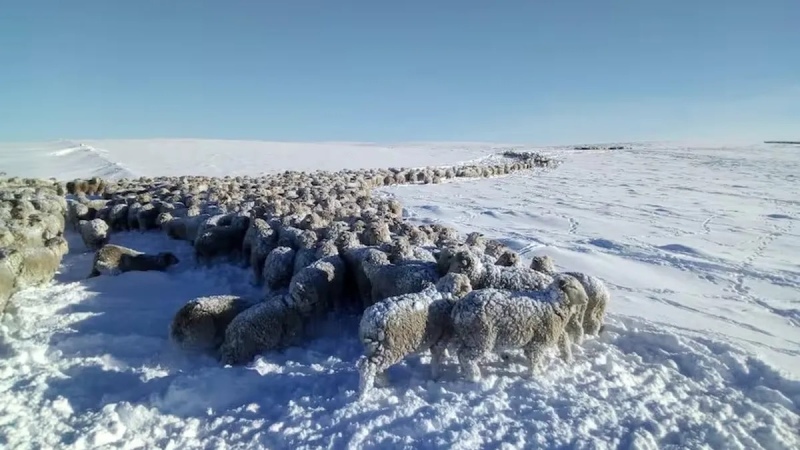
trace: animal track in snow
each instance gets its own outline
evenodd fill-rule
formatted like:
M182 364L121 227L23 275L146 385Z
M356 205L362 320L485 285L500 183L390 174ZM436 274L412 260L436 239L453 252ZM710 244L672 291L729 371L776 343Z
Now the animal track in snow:
M772 230L758 236L755 241L757 244L755 250L743 260L734 276L731 286L732 290L743 299L749 302L757 305L767 310L773 314L781 316L787 319L792 325L800 327L800 310L796 309L787 309L777 308L768 304L767 302L751 293L751 289L745 284L749 273L752 273L752 267L754 262L763 256L770 244L778 238L791 231L793 225L793 221L789 221L787 225L781 225L773 224L768 227ZM765 216L765 225L771 219L788 217L792 217L787 214L770 214ZM784 209L777 201L773 202L782 210Z

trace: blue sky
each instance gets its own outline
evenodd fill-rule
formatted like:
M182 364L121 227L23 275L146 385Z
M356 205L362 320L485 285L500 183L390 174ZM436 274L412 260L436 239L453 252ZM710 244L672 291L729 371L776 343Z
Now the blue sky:
M648 139L720 138L765 139L800 138L800 0L717 0L433 1L162 1L0 0L0 141L37 140L60 138L146 138L157 137L290 140L406 141L411 140L480 140L555 143Z

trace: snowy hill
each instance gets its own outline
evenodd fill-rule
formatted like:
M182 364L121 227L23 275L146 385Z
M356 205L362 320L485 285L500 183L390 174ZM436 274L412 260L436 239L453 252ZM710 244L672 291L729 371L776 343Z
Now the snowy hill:
M800 441L800 156L796 149L766 144L718 147L668 143L626 144L625 150L575 150L570 147L533 148L503 144L465 143L422 143L387 145L363 143L284 143L164 139L117 141L68 141L0 144L0 170L10 175L67 178L97 176L108 178L186 174L235 175L294 170L440 165L483 159L501 149L535 150L560 157L565 162L555 170L522 172L503 177L432 185L394 186L381 191L402 201L409 221L446 223L464 231L478 231L502 240L526 258L539 254L553 255L560 270L579 270L602 277L613 290L605 334L575 349L576 364L568 366L553 358L542 377L522 378L523 361L491 364L478 386L462 380L452 358L441 382L428 379L429 356L412 358L390 370L391 386L378 389L372 402L355 403L358 376L353 365L361 352L355 317L336 317L307 345L261 356L250 367L225 368L213 361L181 355L168 346L166 329L175 311L188 300L201 295L254 292L241 268L195 269L188 245L157 234L119 233L111 241L150 251L172 250L182 258L174 273L128 273L121 277L85 279L92 257L72 235L71 249L53 286L20 292L12 299L17 310L3 316L0 332L0 445L4 448L241 448L542 448L798 448Z

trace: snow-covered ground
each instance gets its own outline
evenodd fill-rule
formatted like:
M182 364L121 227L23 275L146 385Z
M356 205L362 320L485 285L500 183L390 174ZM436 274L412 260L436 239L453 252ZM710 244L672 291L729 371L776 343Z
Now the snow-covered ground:
M185 356L169 347L165 332L173 314L185 302L200 295L253 292L244 270L226 265L204 270L193 267L190 247L155 233L114 234L112 241L147 251L174 250L183 261L169 273L135 273L85 280L92 257L72 235L71 249L53 286L19 292L12 301L16 309L3 317L0 332L0 447L5 448L336 448L797 448L800 444L800 251L800 148L762 145L717 148L670 144L633 144L631 150L573 151L565 147L534 149L562 157L565 162L555 170L526 172L504 177L424 186L400 186L381 190L402 200L411 221L438 221L504 239L525 256L552 254L560 268L598 274L609 283L613 295L605 334L576 350L576 363L568 367L553 357L546 373L532 380L524 379L521 359L507 366L494 360L477 386L460 379L453 359L440 382L428 380L428 357L413 358L389 370L391 386L377 389L371 402L355 403L358 376L353 364L361 353L355 317L333 316L305 346L263 355L246 368L224 368L209 359ZM219 175L278 171L445 164L479 159L508 146L470 143L383 146L355 143L315 144L172 140L97 141L0 144L0 169L11 175L67 178L94 175L110 177L193 173Z

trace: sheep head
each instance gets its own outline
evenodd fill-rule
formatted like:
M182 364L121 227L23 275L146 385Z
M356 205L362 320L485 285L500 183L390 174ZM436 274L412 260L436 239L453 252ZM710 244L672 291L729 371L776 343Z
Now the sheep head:
M472 291L472 287L469 279L466 275L458 273L452 273L452 272L440 278L436 284L437 290L442 293L449 294L458 299L462 298Z
M485 269L479 257L473 253L467 250L458 250L452 258L448 272L459 273L467 276L468 278L473 284L483 277Z
M578 307L588 303L588 296L580 281L574 277L567 275L561 275L554 280L558 287L565 295L567 300L567 305L571 307Z
M168 267L179 263L181 261L173 253L169 252L159 252L157 256L158 265L165 269Z
M538 272L543 273L548 275L552 275L556 273L554 261L550 256L546 255L538 255L533 257L530 266L530 268Z

